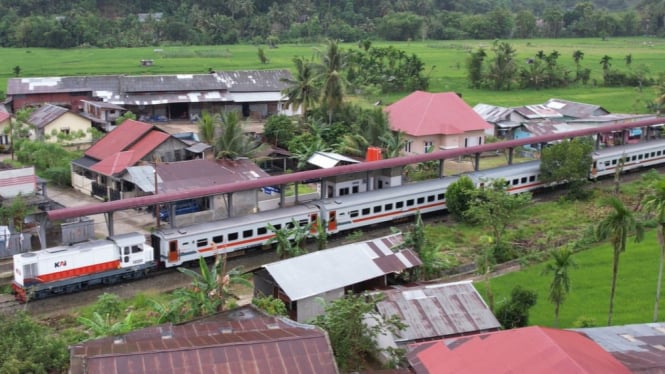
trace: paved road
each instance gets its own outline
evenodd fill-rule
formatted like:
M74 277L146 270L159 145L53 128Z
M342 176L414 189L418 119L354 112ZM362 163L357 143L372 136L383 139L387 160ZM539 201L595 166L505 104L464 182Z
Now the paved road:
M150 213L144 212L139 212L133 209L115 212L113 216L114 226L114 233L117 234L138 231L147 234L156 223L154 218ZM101 201L90 196L76 191L72 188L66 188L47 185L47 196L51 199L66 207L75 207L101 203ZM108 236L108 231L105 217L102 213L88 217L94 220L95 235L100 238Z

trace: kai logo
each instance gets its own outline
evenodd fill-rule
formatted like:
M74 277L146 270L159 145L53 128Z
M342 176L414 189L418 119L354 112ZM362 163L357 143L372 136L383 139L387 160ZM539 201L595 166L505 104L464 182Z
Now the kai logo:
M58 268L67 266L67 262L64 260L56 262L54 264L55 269L56 268Z

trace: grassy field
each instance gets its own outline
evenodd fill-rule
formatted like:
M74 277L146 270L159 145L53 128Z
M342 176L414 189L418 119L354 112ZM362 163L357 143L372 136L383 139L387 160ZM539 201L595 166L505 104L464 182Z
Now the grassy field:
M655 230L649 230L644 241L636 244L631 240L628 244L626 252L621 255L615 300L615 310L612 325L652 322L658 268L659 250ZM577 253L574 257L578 267L571 270L571 293L561 309L559 327L565 328L573 326L574 321L583 316L595 319L597 326L606 326L608 313L612 263L612 250L610 244L605 244ZM538 292L538 303L530 311L530 325L553 326L554 306L547 300L552 275L541 275L544 264L538 264L519 272L511 273L491 280L491 286L495 294L496 305L509 298L511 289L516 285ZM665 297L660 302L660 321L665 320ZM485 289L484 283L477 283L476 288L482 293Z
M558 62L573 71L575 67L571 55L577 49L585 53L580 66L592 69L592 81L589 85L550 90L515 90L508 92L469 89L467 85L465 62L469 52L481 47L491 49L491 41L432 41L395 43L375 42L376 47L392 45L409 53L416 53L424 62L431 79L430 92L453 91L461 93L468 104L474 105L480 102L498 105L510 106L539 103L553 97L601 105L612 112L635 113L644 113L643 101L654 98L653 89L647 88L641 92L634 88L612 88L598 87L602 82L601 57L605 55L612 57L612 67L621 70L646 68L654 78L660 73L665 62L665 40L652 38L626 38L602 40L595 38L585 39L537 39L509 41L517 51L517 61L525 61L541 50L547 54L555 50L561 53ZM292 68L292 57L297 56L313 56L317 49L323 49L323 44L292 44L273 49L265 49L270 63L261 65L257 56L257 46L246 45L130 48L116 49L83 49L57 50L33 48L27 49L0 49L0 88L5 90L7 79L13 77L14 66L21 66L21 77L118 74L136 75L149 74L207 73L209 69L222 70ZM382 95L384 103L394 102L408 93ZM144 67L139 62L144 59L154 59L154 66ZM624 57L632 54L632 66L625 66ZM355 44L344 44L349 48L356 48Z

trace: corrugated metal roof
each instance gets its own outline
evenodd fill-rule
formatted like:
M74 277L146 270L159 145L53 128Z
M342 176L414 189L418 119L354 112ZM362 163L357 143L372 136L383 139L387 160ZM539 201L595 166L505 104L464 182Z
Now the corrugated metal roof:
M42 129L55 120L70 111L66 108L50 104L45 104L32 112L28 120L28 122L38 128Z
M142 166L135 166L126 168L127 174L122 178L138 186L142 191L154 193L155 191L155 170L152 165L146 165ZM157 181L158 186L163 186L163 181L158 174L156 175ZM163 187L159 189L163 192Z
M331 168L337 166L341 162L348 164L353 164L361 162L359 161L340 154L328 152L316 151L307 161L308 163L316 166L322 168Z
M397 315L407 326L394 341L398 343L405 343L423 339L434 339L497 330L502 326L498 321L470 281L456 283L440 284L383 291L384 299L376 304L377 309L381 315L388 316Z
M281 318L268 316L251 306L246 306L202 319L178 325L166 324L142 329L124 335L88 341L70 347L70 374L94 373L123 374L146 373L264 373L339 373L325 332L311 325L300 324Z
M539 104L535 105L529 105L513 108L516 112L528 119L542 119L559 118L563 118L564 116L556 110L548 107L543 104Z
M132 105L136 106L145 105L155 105L173 103L185 103L208 102L230 101L229 95L221 91L207 91L205 92L197 91L195 92L167 93L159 93L126 95L122 93L110 96L106 99L111 103L119 105Z
M510 116L514 109L509 108L479 103L472 108L478 114L486 121L492 123L496 123L506 121L510 119Z
M583 333L602 347L635 373L643 372L647 373L665 372L665 323L646 323L620 326L598 327L592 328L570 329Z
M86 168L89 168L95 164L99 162L99 161L89 157L85 156L83 157L72 161L72 164Z
M245 102L267 102L286 101L287 97L283 96L279 91L273 92L244 92L238 93L236 92L228 94L231 101L240 103Z
M413 136L461 134L468 131L483 130L493 128L454 92L430 93L422 91L416 91L383 109L388 113L391 129L397 131L402 131L406 134Z
M213 161L201 159L168 163L158 163L156 166L159 176L164 180L163 189L159 188L161 192L173 192L214 185L218 185L258 179L270 176L256 165L253 161L244 159L238 160L223 160Z
M410 363L416 373L467 373L471 374L502 373L631 373L626 367L590 339L577 332L534 326L484 334L413 345L407 356Z
M132 144L149 132L153 127L152 125L134 120L128 119L119 126L99 140L85 152L86 156L99 160L102 160L118 152L125 151Z
M287 83L282 82L282 79L293 79L291 72L285 69L280 70L255 70L233 71L221 71L214 73L228 88L229 92L251 92L280 91L287 87Z
M90 105L101 108L105 109L120 110L125 110L125 108L111 103L100 101L81 100L81 102L90 104Z
M269 264L263 266L289 298L294 301L309 297L395 272L401 271L422 264L416 255L409 249L394 252L390 249L402 242L401 233L364 242L354 243L330 249L319 251ZM400 252L411 253L407 256L399 256Z
M119 87L118 76L77 76L73 77L43 77L21 78L9 78L7 85L7 96L26 94L46 93L61 92L94 92L98 90L113 91L117 91Z
M189 151L189 152L196 153L202 153L206 151L207 150L212 148L212 146L208 144L200 142L194 144L187 148L185 149Z
M572 118L583 118L601 114L606 114L610 113L598 105L582 103L559 99L551 98L544 105L555 110L565 116Z

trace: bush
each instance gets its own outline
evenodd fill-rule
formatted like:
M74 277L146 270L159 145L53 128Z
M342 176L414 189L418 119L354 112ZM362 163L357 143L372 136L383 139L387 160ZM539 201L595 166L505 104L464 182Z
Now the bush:
M495 313L496 317L503 327L505 329L510 329L528 326L529 309L535 305L537 301L537 294L533 291L524 289L520 286L515 286L511 292L511 299L499 307Z

